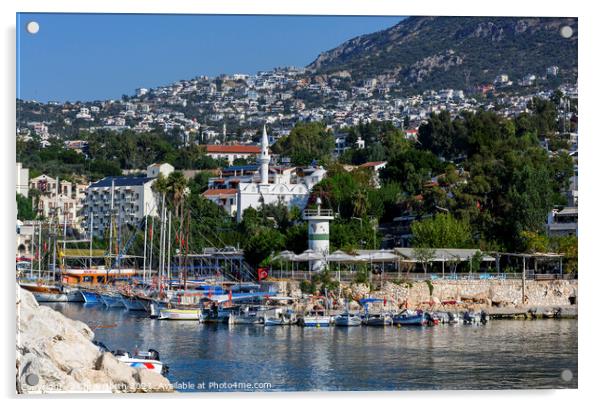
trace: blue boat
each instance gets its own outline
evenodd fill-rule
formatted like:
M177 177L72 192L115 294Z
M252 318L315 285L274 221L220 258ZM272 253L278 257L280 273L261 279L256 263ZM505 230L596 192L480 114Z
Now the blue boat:
M95 304L100 303L102 303L101 296L97 293L92 291L80 290L80 292L83 298L85 303Z
M106 306L110 308L121 308L125 307L122 300L122 296L118 294L101 294L101 299L102 301L105 305Z
M416 312L417 313L410 312L406 310L401 313L397 315L393 316L393 325L410 326L427 326L428 322L426 314L420 311Z
M146 310L145 305L142 300L139 299L134 296L129 297L125 296L122 296L122 302L125 307L128 311L144 311Z

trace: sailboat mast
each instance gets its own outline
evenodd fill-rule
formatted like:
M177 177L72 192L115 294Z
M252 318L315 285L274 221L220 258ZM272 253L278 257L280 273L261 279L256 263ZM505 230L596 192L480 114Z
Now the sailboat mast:
M91 212L90 215L89 234L90 243L89 246L89 257L90 255L89 262L89 268L92 269L92 263L93 243L93 212Z
M161 221L160 234L160 240L159 263L159 275L160 293L164 292L163 291L163 283L165 252L165 217L166 213L165 208L165 191L162 197Z
M41 275L42 255L42 222L40 221L37 223L39 224L38 245L38 279L41 279Z
M30 264L30 273L29 278L33 278L33 266L35 254L35 248L34 244L35 244L36 223L32 221L32 236L30 242L30 251L31 255Z
M147 247L147 240L148 222L148 218L146 214L145 215L145 219L144 240L143 261L143 281L146 282L146 267Z
M154 232L154 217L151 217L151 225L149 233L150 248L149 249L149 275L152 279L153 258L153 252Z
M65 256L66 248L67 228L67 217L64 212L63 215L63 237L62 254L61 258L62 268L63 270L65 267Z
M168 281L171 281L171 259L170 261L171 255L171 223L172 215L170 210L169 214L168 223L168 227L167 248L167 277Z
M109 240L109 251L108 249L109 257L109 267L107 267L106 276L106 282L108 285L109 279L109 272L112 267L113 241L113 224L114 196L114 179L112 179L111 184L111 192L110 213L110 217Z

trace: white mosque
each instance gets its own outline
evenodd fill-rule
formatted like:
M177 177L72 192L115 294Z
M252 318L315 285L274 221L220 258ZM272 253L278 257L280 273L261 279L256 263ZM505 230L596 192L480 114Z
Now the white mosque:
M261 151L258 157L259 171L259 177L254 177L248 182L238 184L236 195L236 210L237 222L241 221L244 210L250 207L260 208L262 204L268 204L281 202L287 205L289 209L295 206L301 209L305 208L312 188L324 178L326 172L321 166L304 169L301 175L296 167L288 168L274 168L270 172L270 157L267 131L264 125L261 146Z

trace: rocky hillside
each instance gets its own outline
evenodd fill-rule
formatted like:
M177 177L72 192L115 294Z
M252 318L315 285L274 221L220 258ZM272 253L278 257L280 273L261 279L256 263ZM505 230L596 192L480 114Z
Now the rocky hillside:
M91 341L94 335L90 328L83 323L71 320L48 307L39 306L32 294L22 289L17 284L17 294L16 389L18 393L91 392L144 392L171 391L170 382L159 374L142 369L134 369L120 362L111 353L102 353Z
M355 80L374 78L398 80L405 91L448 88L465 89L493 81L498 74L507 74L515 82L529 74L541 76L546 74L546 68L557 65L560 69L556 81L575 80L577 75L577 18L431 17L409 17L391 28L378 32L354 38L329 51L323 53L307 67L322 77L331 75L345 77L350 75ZM574 33L568 39L559 34L563 26L570 26Z

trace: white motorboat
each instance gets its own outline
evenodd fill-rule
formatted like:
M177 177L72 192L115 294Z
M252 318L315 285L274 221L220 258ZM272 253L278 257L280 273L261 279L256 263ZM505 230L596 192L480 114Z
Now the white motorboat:
M326 315L322 312L313 312L307 315L306 315L301 318L301 325L307 327L325 327L329 326L331 321L331 317Z
M159 314L158 319L167 320L200 320L202 315L200 308L164 308L159 310Z
M167 371L167 366L160 361L159 353L155 349L150 349L146 352L135 352L133 356L128 352L119 350L112 352L118 361L125 363L131 367L149 370L161 374L165 374Z
M362 321L361 317L359 315L350 313L348 312L343 312L343 313L336 316L334 320L335 325L340 326L357 326L361 325Z

